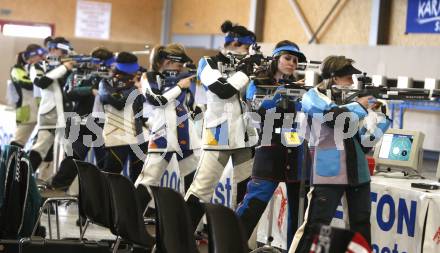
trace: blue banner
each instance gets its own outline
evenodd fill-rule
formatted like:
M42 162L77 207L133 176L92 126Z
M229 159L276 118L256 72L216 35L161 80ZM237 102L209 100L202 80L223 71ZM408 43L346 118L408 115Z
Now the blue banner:
M406 29L406 33L440 33L440 0L408 0L407 18Z

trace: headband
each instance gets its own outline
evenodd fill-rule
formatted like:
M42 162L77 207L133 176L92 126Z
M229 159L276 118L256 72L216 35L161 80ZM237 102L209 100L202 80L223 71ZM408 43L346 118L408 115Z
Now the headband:
M278 47L273 50L272 55L274 57L278 56L283 52L287 52L298 57L299 62L304 62L306 61L306 57L304 55L299 49L300 48L291 45L288 45L284 46Z
M322 73L321 76L323 79L327 79L332 77L337 76L339 77L344 76L356 74L361 74L362 72L354 67L350 64L346 65L340 69L337 70L330 73Z
M64 50L68 52L69 52L73 49L72 48L69 43L61 43L49 42L48 44L48 48L51 49L55 48L58 49Z
M47 54L47 50L46 50L43 48L38 48L38 49L31 51L26 51L24 54L25 59L28 59L32 57L38 55L42 55L40 56Z
M225 44L227 43L234 42L238 42L242 44L251 45L255 43L256 42L254 37L252 36L234 36L230 34L228 34L225 38Z
M117 70L128 74L132 74L138 71L139 70L139 66L137 62L131 63L119 63L117 62L115 66Z

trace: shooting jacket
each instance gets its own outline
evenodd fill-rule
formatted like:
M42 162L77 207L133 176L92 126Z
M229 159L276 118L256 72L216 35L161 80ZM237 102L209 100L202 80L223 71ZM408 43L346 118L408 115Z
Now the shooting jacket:
M33 87L33 83L28 74L28 70L26 68L30 66L28 64L24 67L16 65L11 70L10 75L12 83L16 91L18 98L15 105L16 109L16 122L21 124L32 123L37 123L38 104L39 100L34 97Z
M60 65L48 71L45 65L35 64L30 67L30 76L33 83L41 89L41 100L38 112L38 125L39 129L46 129L63 128L65 127L64 108L64 101L62 89L64 85L69 72L64 65Z
M308 166L310 158L308 154L307 144L304 139L298 131L299 124L307 124L307 120L301 110L300 98L283 96L275 92L286 89L281 85L273 84L279 88L269 89L260 87L252 81L249 86L246 93L246 100L250 103L253 110L259 114L261 118L261 122L259 130L260 142L255 151L255 158L252 175L255 178L263 179L281 182L291 182L302 179L308 180ZM301 169L304 165L304 170Z
M194 108L194 95L190 89L181 89L177 84L181 77L166 78L156 72L147 72L147 79L142 79L142 86L145 91L147 103L152 106L152 115L149 119L148 124L151 131L149 141L149 152L181 152L189 151L200 148L200 138L197 134L191 112Z
M135 86L128 86L121 88L114 88L112 84L113 80L111 79L101 79L99 86L99 97L104 107L105 121L103 131L103 136L105 147L129 145L138 145L144 143L148 137L148 133L143 116L143 103L145 102L145 98Z
M311 179L313 185L322 184L353 185L353 186L369 182L370 180L368 165L365 154L382 136L385 131L389 128L390 120L385 116L381 117L375 112L366 109L357 102L353 102L346 104L338 105L316 88L313 88L304 95L302 101L302 109L308 116L311 123L311 133L309 142L313 156L313 162ZM342 134L344 132L352 132L351 137L341 138L338 133ZM374 122L369 121L374 118ZM367 142L371 145L366 146Z
M242 72L228 73L222 73L218 67L230 62L227 57L220 53L212 57L203 57L199 62L197 74L199 79L207 91L206 95L207 99L207 108L205 114L202 140L203 144L203 149L212 150L230 150L255 146L258 140L255 128L250 125L248 120L245 116L246 109L242 102L240 93L244 93L245 89L249 82L248 76Z

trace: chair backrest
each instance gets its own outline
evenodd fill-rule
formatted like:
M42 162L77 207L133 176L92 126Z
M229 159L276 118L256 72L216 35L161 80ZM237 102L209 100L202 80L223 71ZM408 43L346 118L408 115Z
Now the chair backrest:
M146 186L142 184L139 184L136 188L136 194L138 201L140 209L142 212L143 214L151 199L150 193L149 192Z
M112 213L110 199L110 192L107 180L102 172L94 165L90 163L71 159L69 160L64 160L63 163L73 163L76 167L78 172L79 190L79 211L82 216L87 218L92 222L101 226L108 228L113 232Z
M209 246L209 252L212 253L230 253L228 252L241 253L248 252L247 242L242 224L240 222L234 211L222 205L216 204L205 204L206 210L206 216L208 224Z
M169 188L151 187L154 198L156 210L156 244L158 252L175 253L185 252L188 253L197 253L198 250L196 245L189 212L186 204L181 194Z
M155 242L154 238L147 232L137 198L134 185L129 179L119 174L105 173L109 184L111 199L111 203L113 215L113 222L116 234L124 239L136 244L151 248Z
M17 238L22 227L26 208L26 201L28 195L29 177L29 165L22 161L23 153L19 147L6 145L5 147L5 151L2 155L1 159L2 183L2 191L1 196L2 198L0 207L0 237L3 238L13 239Z
M75 163L73 157L66 157L60 164L57 172L53 177L51 181L51 186L54 188L59 189L63 189L67 188L71 185L75 178L77 174L76 164Z

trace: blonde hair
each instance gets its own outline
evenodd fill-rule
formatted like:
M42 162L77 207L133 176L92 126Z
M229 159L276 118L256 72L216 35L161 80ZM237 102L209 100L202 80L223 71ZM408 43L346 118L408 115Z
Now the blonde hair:
M344 56L338 56L332 55L325 58L321 65L321 75L323 78L322 82L317 85L317 89L325 90L329 88L333 82L334 73L348 65L352 65L355 61Z
M184 46L178 43L172 43L165 46L161 45L157 46L152 50L151 65L152 70L158 72L165 59L165 54L181 55L184 54L186 55L186 52Z

